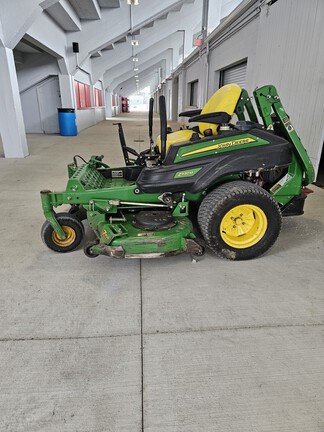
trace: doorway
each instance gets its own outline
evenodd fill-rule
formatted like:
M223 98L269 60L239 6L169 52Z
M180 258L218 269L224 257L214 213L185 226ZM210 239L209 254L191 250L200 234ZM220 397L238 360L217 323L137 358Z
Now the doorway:
M61 107L61 101L59 85L59 81L57 76L51 76L29 88L21 93L21 100L26 132L29 133L37 133L52 134L59 133L58 114L57 109Z

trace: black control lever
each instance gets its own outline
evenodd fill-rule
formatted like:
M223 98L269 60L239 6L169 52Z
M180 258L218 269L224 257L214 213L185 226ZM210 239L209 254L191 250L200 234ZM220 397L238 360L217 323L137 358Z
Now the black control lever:
M154 99L152 98L150 98L149 105L149 130L150 148L150 155L153 156L154 154L154 142L152 137L153 135L153 113Z
M126 146L125 148L127 151L129 153L137 157L139 157L139 154L132 148Z
M132 165L129 159L126 143L126 142L123 130L122 123L118 122L119 123L113 123L113 125L117 125L118 126L118 130L120 142L124 158L126 166Z
M159 98L160 119L160 129L161 149L161 161L165 160L166 152L167 130L166 106L165 98L162 94Z
M137 157L139 157L139 154L133 149L127 146L123 130L122 123L118 122L119 123L113 123L113 125L117 125L118 126L118 130L120 142L122 149L123 154L126 166L128 166L133 165L129 158L128 153L129 153Z

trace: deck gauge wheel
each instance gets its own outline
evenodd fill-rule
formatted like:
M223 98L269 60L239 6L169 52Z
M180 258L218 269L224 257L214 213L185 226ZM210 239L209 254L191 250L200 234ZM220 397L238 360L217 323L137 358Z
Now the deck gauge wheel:
M82 224L75 216L68 213L60 213L56 215L56 219L62 227L66 235L65 239L61 238L53 229L49 222L47 221L43 224L41 232L41 236L44 243L51 249L56 252L62 252L60 253L70 252L78 248L82 241L84 236L84 228Z

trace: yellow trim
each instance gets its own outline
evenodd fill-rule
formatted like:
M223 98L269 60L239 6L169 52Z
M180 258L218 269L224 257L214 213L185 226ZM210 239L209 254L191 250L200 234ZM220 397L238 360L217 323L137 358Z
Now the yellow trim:
M227 245L237 249L245 249L253 246L260 242L266 233L268 224L266 215L261 208L250 204L246 204L237 206L228 211L222 219L220 226L220 233L223 240Z
M62 228L66 235L66 239L62 239L55 231L53 231L52 236L52 241L58 246L63 247L67 247L69 246L75 241L76 237L76 233L74 229L68 226L62 226Z
M199 149L186 153L185 153L180 157L185 157L196 154L202 153L208 151L214 150L218 150L224 148L235 146L248 143L254 142L257 141L251 138L245 138L243 139L229 141L217 144Z

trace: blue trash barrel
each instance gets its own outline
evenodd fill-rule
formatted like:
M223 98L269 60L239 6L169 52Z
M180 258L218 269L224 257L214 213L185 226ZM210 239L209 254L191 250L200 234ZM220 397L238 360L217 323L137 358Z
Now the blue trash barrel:
M59 126L60 131L60 135L65 136L76 136L77 134L76 117L75 113L75 109L71 108L58 108Z

